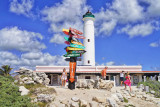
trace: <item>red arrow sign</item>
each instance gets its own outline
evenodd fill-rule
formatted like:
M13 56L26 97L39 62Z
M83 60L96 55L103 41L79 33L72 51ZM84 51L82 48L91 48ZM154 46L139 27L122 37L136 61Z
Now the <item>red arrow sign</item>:
M76 65L76 62L71 62L69 63L70 67L70 79L68 79L72 82L71 83L75 81L74 77L75 78Z

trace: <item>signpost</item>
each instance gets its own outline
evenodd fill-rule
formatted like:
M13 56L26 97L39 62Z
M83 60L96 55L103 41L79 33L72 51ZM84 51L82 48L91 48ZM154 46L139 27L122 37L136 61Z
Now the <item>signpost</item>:
M64 55L64 57L71 57L69 58L64 59L67 61L71 61L69 63L70 68L69 66L69 83L68 88L71 89L75 89L76 72L76 64L77 66L76 62L80 60L78 59L82 59L77 57L79 57L87 51L83 50L85 49L84 45L76 38L83 39L85 39L85 37L79 35L82 35L83 33L75 29L71 28L69 29L64 29L62 30L64 33L65 34L69 36L70 37L64 37L65 41L66 39L65 44L69 45L71 45L65 48L65 49L67 53L67 54Z

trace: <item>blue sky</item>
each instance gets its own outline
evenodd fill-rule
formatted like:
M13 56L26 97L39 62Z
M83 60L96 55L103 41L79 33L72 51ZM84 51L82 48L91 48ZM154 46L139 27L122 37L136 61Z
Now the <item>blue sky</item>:
M88 9L95 15L95 37L96 65L104 65L108 66L113 65L142 65L144 70L160 70L160 13L160 4L159 0L93 0L27 0L1 0L0 3L0 65L7 64L16 69L23 66L28 68L35 69L35 65L68 65L68 62L65 62L63 55L67 52L63 49L68 45L64 44L64 35L62 32L62 28L67 28L72 27L77 29L83 32L83 26L82 15L86 13ZM82 62L77 62L80 64Z

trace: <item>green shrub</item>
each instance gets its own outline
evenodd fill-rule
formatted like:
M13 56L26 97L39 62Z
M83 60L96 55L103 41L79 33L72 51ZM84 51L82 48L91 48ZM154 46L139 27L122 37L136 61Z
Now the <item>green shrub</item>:
M27 96L21 96L19 90L18 92L19 88L15 85L13 83L14 79L10 76L1 76L0 74L0 106L3 107L30 107L37 106L31 103L31 99Z
M159 93L160 87L160 82L158 81L153 81L149 79L148 78L146 82L139 82L138 84L138 88L140 84L143 84L145 86L149 86L150 91L151 90L154 90L155 92L155 97L160 97L160 91Z

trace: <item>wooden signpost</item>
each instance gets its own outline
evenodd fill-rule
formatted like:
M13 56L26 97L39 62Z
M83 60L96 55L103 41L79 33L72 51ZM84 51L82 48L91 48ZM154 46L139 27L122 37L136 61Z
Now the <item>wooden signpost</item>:
M81 60L81 58L78 58L79 57L87 51L83 50L85 49L84 45L76 38L83 39L85 39L85 37L79 35L82 35L83 33L75 29L71 28L69 29L65 29L61 30L65 33L63 34L69 35L69 37L64 37L65 41L66 39L65 44L69 45L71 45L65 48L65 49L67 53L67 54L64 55L64 57L71 57L69 58L64 59L67 61L71 61L69 63L69 83L68 88L71 89L75 89L76 72L76 67L77 63L75 62L79 61L79 59Z

